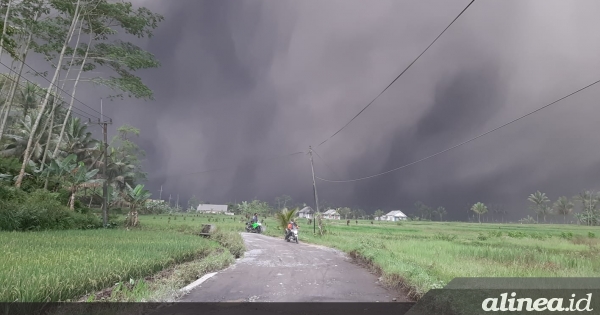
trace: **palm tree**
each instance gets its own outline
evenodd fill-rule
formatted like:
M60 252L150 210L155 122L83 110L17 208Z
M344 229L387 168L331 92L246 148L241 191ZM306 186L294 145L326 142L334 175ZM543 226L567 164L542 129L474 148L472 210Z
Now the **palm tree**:
M69 205L71 210L74 210L75 198L77 193L79 189L84 188L99 187L103 183L103 179L94 178L99 170L97 169L88 170L88 169L83 162L79 162L78 166L72 176L70 181L71 185L70 189L71 193L70 203Z
M50 164L43 174L48 175L53 174L60 178L64 179L71 193L68 204L71 210L74 210L75 200L76 195L80 188L98 187L103 181L102 179L96 179L95 177L99 170L97 169L90 170L81 162L77 163L76 159L77 159L76 155L72 154L61 160L57 159L52 160Z
M544 222L545 222L545 218L547 214L546 212L547 208L543 206L547 203L551 201L550 200L546 195L545 193L541 193L540 190L529 196L528 199L530 202L534 203L533 208L533 209L536 213L536 221L540 222L539 221L539 215L542 214L544 218Z
M445 208L440 206L440 207L437 208L436 213L440 217L440 221L442 221L444 215L446 215L446 211Z
M87 131L87 125L82 123L79 117L72 117L69 121L64 134L61 147L61 150L64 155L75 154L77 155L79 161L85 161L87 166L92 162L92 151L99 151L100 147L100 142L92 137L92 133Z
M570 214L574 208L574 204L566 197L562 196L554 203L554 207L557 214L562 215L563 215L564 219L564 223L566 223L566 216Z
M591 191L585 191L574 197L576 200L582 203L583 216L578 216L584 219L587 225L592 225L593 221L594 221L593 217L597 210L598 205L600 202L600 196L598 193Z
M488 211L487 207L483 204L483 203L479 202L475 204L474 204L471 209L474 212L478 214L478 218L480 224L481 222L481 215L487 213Z
M138 184L134 189L128 184L126 184L127 190L123 197L128 202L130 207L130 211L127 218L126 225L133 227L137 226L139 222L138 217L137 207L142 205L150 198L152 194L148 190L144 190L144 185Z
M39 100L37 96L44 92L39 86L31 83L27 82L24 87L19 89L16 102L21 105L22 109L22 114L25 118L29 113L30 110L35 109L39 104Z
M9 132L11 132L5 135L8 140L0 152L0 156L5 157L12 157L25 158L24 155L28 140L33 129L33 117L37 116L36 110L32 110L31 113L18 121ZM33 145L30 158L31 160L38 161L42 156L44 152L44 144L37 140ZM42 138L47 137L47 131L40 128L38 128L35 133L34 137L41 140Z
M276 213L276 217L278 225L284 230L286 229L289 222L294 218L296 214L299 209L297 208L296 208L289 210L285 208L279 212Z

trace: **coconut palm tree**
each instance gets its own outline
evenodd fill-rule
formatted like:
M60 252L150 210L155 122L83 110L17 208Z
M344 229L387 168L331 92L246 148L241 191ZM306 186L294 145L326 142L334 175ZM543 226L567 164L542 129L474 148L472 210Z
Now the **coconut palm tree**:
M24 154L30 134L33 129L33 117L37 116L36 110L32 110L28 115L18 121L9 131L9 133L5 134L7 141L0 152L0 156L5 157L13 157L24 158ZM44 144L40 141L36 141L33 145L30 158L31 160L38 161L42 156L44 152ZM40 128L38 128L35 133L35 139L41 139L47 137L47 131Z
M80 118L76 117L72 117L69 121L66 127L61 144L61 151L62 155L76 154L78 158L78 161L84 161L85 165L90 165L92 161L94 151L99 151L100 147L100 142L94 138L91 132L87 131L87 125L81 122Z
M296 214L299 209L297 208L296 208L289 210L285 208L279 212L276 213L277 224L284 230L286 229L289 222L294 218Z
M564 223L566 223L566 216L570 214L574 208L574 204L566 197L562 195L554 204L554 208L557 214L562 215L564 219Z
M481 215L487 213L488 211L487 207L482 203L480 201L472 206L471 210L477 214L478 216L479 223L481 223Z
M75 200L77 192L82 188L99 187L104 180L95 178L95 177L99 170L95 169L90 170L85 166L83 162L77 162L77 157L74 153L62 159L53 159L48 167L43 172L43 174L48 175L52 174L64 180L65 183L71 194L69 200L68 205L72 211L74 210Z
M445 208L440 206L440 207L437 208L436 213L440 218L440 221L442 221L443 217L447 213Z
M536 221L539 222L539 215L542 214L545 222L545 216L546 218L548 208L544 205L549 202L550 202L550 200L546 195L545 193L540 193L542 192L538 191L533 194L531 194L528 198L528 200L534 204L532 207L536 214Z
M39 104L39 95L44 92L38 85L27 82L24 87L20 88L17 95L16 103L20 105L22 109L22 114L24 118L29 114L30 110L37 108Z

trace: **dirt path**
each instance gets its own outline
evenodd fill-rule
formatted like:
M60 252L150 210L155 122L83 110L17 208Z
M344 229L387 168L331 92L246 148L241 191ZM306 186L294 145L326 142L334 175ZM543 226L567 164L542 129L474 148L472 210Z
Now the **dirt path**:
M348 256L341 252L333 249L314 245L289 243L280 238L275 238L262 235L243 233L243 237L247 248L246 254L233 265L207 279L181 299L182 302L347 302L389 302L395 299L400 302L409 300L399 293L388 290L379 283L377 277L354 263Z

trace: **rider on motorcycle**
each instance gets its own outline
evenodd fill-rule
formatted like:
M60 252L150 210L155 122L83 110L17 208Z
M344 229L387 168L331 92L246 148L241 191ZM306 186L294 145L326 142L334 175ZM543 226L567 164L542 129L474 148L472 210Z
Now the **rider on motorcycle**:
M251 220L251 223L258 223L258 220L257 213L254 213L254 214Z
M297 224L294 220L290 220L292 221L289 221L286 231L287 232L285 237L286 241L292 234L292 230L294 229L298 229L299 228Z

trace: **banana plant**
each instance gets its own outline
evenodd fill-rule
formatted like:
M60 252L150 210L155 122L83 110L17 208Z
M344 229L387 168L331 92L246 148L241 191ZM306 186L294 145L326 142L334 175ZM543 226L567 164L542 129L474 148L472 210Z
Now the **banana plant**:
M147 190L145 190L143 184L138 184L134 189L128 184L126 184L127 190L124 196L130 207L130 211L127 218L126 225L132 227L137 226L139 222L138 217L137 207L142 205L151 197L151 193Z

